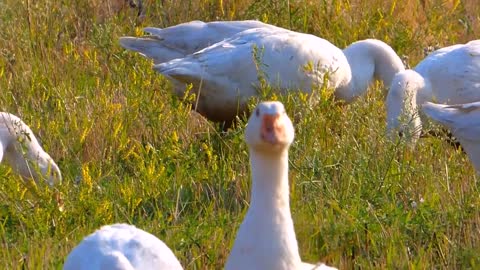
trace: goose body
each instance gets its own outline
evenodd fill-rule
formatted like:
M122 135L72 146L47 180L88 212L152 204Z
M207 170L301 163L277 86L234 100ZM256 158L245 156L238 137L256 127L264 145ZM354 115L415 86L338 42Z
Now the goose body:
M436 103L426 102L423 106L424 113L431 118L449 128L453 134L459 141L475 167L476 171L480 173L480 102L476 102L464 104L456 105L434 104Z
M48 184L53 185L59 183L62 179L60 169L51 157L43 149L30 128L18 117L12 114L5 112L0 112L0 162L4 161L11 166L11 168L25 179L33 179L37 182L43 179L47 181Z
M381 41L370 39L357 42L342 50L325 40L312 35L295 32L273 26L248 29L196 52L173 60L156 64L153 68L174 82L177 96L184 96L185 84L193 83L193 92L197 94L195 109L207 118L214 121L232 121L236 115L246 112L246 102L249 98L258 94L260 84L259 76L282 93L292 89L311 93L312 87L324 84L326 74L328 78L328 86L336 89L335 94L337 98L350 102L363 94L374 79L382 80L388 86L395 73L404 69L403 63L390 46ZM152 58L160 59L160 56L151 57L145 48L142 53Z
M314 265L302 262L300 257L289 204L288 159L288 149L294 138L294 131L292 123L288 117L282 104L278 102L263 102L258 105L248 121L245 133L245 138L249 148L250 160L252 175L252 185L250 205L245 217L237 233L235 241L225 267L226 270L243 269L281 270L310 269L335 269L322 264Z
M72 251L68 256L63 267L64 270L103 270L105 269L114 270L179 270L183 269L181 265L171 250L160 240L151 234L146 232L131 225L123 224L114 224L105 226L88 236L77 246Z
M387 97L387 128L389 132L397 130L406 131L411 134L414 140L420 136L421 128L421 115L418 111L419 107L426 102L431 101L442 104L462 104L476 101L480 101L480 40L471 41L466 44L459 44L443 48L433 52L416 66L414 70L406 70L398 73L394 78Z

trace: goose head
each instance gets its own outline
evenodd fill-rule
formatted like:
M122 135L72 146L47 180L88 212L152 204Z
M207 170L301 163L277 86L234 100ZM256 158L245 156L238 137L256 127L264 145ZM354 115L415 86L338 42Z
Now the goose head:
M245 139L250 149L256 152L275 154L282 152L289 148L294 138L294 130L292 122L288 116L282 103L276 101L260 102L253 111L248 121L245 133Z
M428 87L426 81L420 74L413 70L405 70L396 74L393 79L387 97L387 133L391 139L395 139L397 134L407 138L410 142L415 143L419 138L422 126L417 104L422 104L422 90Z
M42 176L47 182L50 186L52 186L61 183L62 179L61 171L60 170L58 166L52 158L46 153L44 153L44 156L38 158L38 164L39 170L42 175Z

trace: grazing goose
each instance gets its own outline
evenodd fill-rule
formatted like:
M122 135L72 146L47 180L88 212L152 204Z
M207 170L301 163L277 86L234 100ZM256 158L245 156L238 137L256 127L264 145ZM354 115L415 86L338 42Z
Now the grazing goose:
M33 179L37 182L43 179L51 186L58 183L62 180L60 169L48 153L43 150L32 131L20 118L12 114L5 112L0 112L0 163L4 160L9 164L14 171L22 176L25 180L29 179Z
M188 55L196 52L245 30L255 28L284 29L254 20L246 20L244 21L215 21L211 22L193 21L176 25L162 29L153 27L144 28L144 31L150 35L142 37L121 37L119 40L121 46L129 50L135 51L140 53L146 57L153 59L155 64L166 62L178 58L182 58Z
M429 102L423 104L423 110L426 115L449 128L453 134L459 141L475 167L476 171L480 173L480 102L476 102L458 105L451 105L437 104Z
M76 247L72 251L68 256L62 269L66 270L155 270L179 270L183 269L181 265L171 250L160 240L154 236L134 226L125 224L114 224L105 226L88 236Z
M154 69L166 76L174 83L176 94L182 98L185 93L185 84L193 83L193 92L197 94L197 100L194 107L200 114L213 121L230 122L238 115L246 111L246 101L259 93L259 75L263 76L269 84L279 89L281 93L291 90L300 90L306 92L311 92L312 87L323 84L327 73L329 86L336 89L335 94L337 98L350 102L365 92L372 81L376 79L383 81L385 85L390 85L394 74L405 69L402 61L390 46L381 41L370 39L356 42L342 51L326 40L310 35L271 26L248 29L187 56L177 55L179 58L166 62L161 57L161 50L154 51L151 47L141 48L137 46L137 50L161 63L155 65ZM181 38L188 41L190 35L184 34ZM125 46L121 38L121 44Z
M225 267L226 270L242 269L281 270L312 269L334 269L323 264L315 265L301 262L289 204L288 155L288 149L294 138L294 129L291 121L287 115L283 105L279 102L263 102L256 107L248 122L245 133L245 139L248 144L252 177L252 185L250 206L236 236L234 244Z
M471 41L466 44L459 44L436 50L417 65L414 70L406 70L398 73L393 80L387 98L387 130L392 136L398 130L409 135L413 142L420 136L422 125L420 115L417 109L420 105L428 101L433 101L444 104L462 104L476 101L480 101L480 40Z

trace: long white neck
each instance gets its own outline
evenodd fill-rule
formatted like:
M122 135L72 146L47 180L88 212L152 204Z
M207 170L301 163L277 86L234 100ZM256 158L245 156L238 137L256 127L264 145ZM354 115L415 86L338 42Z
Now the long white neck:
M267 208L275 212L278 211L282 213L287 212L290 218L289 195L288 170L288 151L284 151L280 156L258 154L253 152L250 156L250 162L252 174L251 206L253 205L257 207L250 207L250 210L264 210L261 208Z
M405 69L402 61L392 48L380 40L368 39L367 40L359 41L352 44L343 50L344 53L349 63L352 75L352 81L339 93L339 97L349 102L353 101L356 98L364 94L374 79L382 81L385 87L389 87L393 78L396 73Z
M25 179L32 177L37 181L39 177L37 169L31 166L35 163L40 164L44 163L50 159L48 155L40 146L37 140L30 130L22 131L25 132L29 132L28 136L23 134L17 135L12 134L13 130L9 131L7 129L3 129L1 133L0 140L3 152L3 159L11 166L13 170L19 174ZM29 164L28 160L32 161Z
M22 176L23 178L27 179L33 176L34 179L39 178L37 173L36 168L32 167L33 163L29 163L28 160L35 161L39 160L42 157L43 151L41 152L36 151L30 147L30 145L23 146L19 143L15 142L8 147L5 152L5 159L8 164L12 167L12 169ZM25 156L23 153L23 147L26 147L26 151Z
M288 151L284 151L281 155L266 155L251 150L250 157L252 176L251 204L237 235L235 243L225 269L276 269L280 270L287 269L299 269L301 262L292 219L290 211L289 198L288 167Z

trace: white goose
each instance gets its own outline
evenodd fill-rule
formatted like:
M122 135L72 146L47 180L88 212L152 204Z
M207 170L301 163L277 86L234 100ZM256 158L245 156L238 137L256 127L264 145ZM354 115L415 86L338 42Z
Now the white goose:
M5 112L0 112L0 162L4 161L11 166L12 169L26 180L33 179L37 182L43 179L51 186L58 183L62 180L60 169L48 153L46 153L39 143L32 131L20 118L12 114Z
M480 101L480 40L475 40L465 44L459 44L443 48L433 52L416 66L414 70L406 70L397 74L394 78L387 97L387 131L393 135L399 130L411 136L413 143L420 135L422 123L418 111L418 106L428 101L435 101L436 103L451 104L462 104L476 101Z
M193 92L197 93L196 110L209 119L215 121L231 121L240 113L246 111L246 102L249 98L258 94L259 77L261 73L269 84L283 92L291 89L310 92L313 86L324 84L324 77L327 73L329 86L335 88L337 98L350 102L365 92L372 81L377 78L389 86L395 73L404 69L402 61L390 46L379 40L368 39L354 43L342 51L326 40L310 35L271 26L245 30L195 53L166 62L161 59L162 50L146 46L137 50L161 63L153 68L167 77L175 84L175 91L178 96L184 96L185 83L193 83ZM182 35L183 40L189 41L189 35Z
M246 20L244 21L215 21L211 22L193 21L176 25L162 29L153 27L144 28L144 32L148 33L148 36L138 37L121 37L119 41L122 47L140 53L146 57L153 59L155 64L166 62L178 58L182 58L230 37L242 31L254 28L284 29L254 20Z
M476 102L458 105L445 105L428 102L423 105L423 110L428 116L449 128L453 134L459 141L475 167L476 171L480 173L480 102Z
M151 234L146 232L131 225L123 224L115 224L113 225L104 226L84 239L78 246L76 246L68 256L63 267L64 270L154 270L182 270L183 268L171 250L160 240Z
M235 242L225 266L226 270L242 269L281 270L312 269L336 269L322 264L314 265L302 262L300 257L289 204L288 157L288 149L294 138L294 129L292 123L286 113L283 105L279 102L263 102L258 105L252 114L248 122L245 133L245 138L249 149L252 178L252 184L250 206L237 234Z

